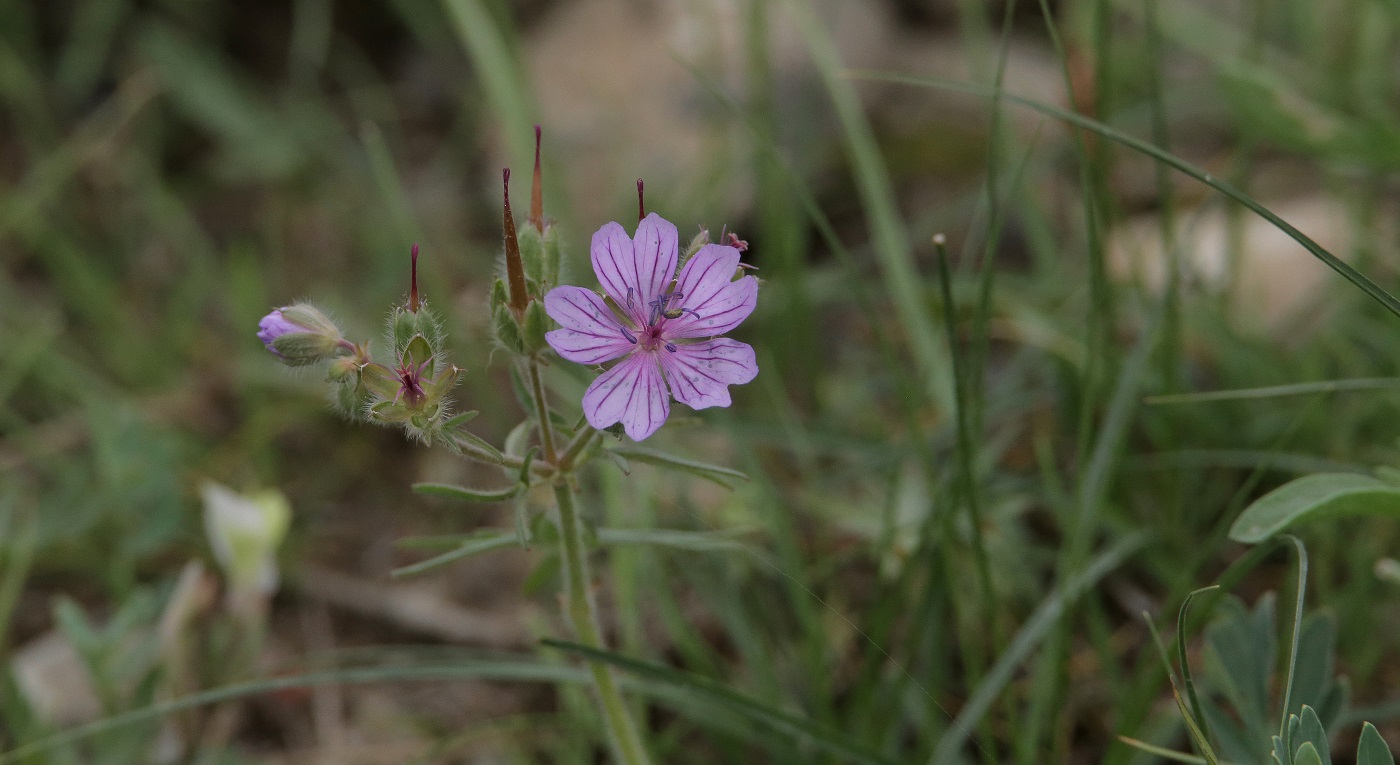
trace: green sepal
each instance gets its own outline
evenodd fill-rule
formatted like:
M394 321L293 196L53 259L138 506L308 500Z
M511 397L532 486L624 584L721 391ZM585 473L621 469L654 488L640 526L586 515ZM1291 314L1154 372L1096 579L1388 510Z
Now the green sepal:
M375 421L383 423L401 423L408 422L416 413L403 404L390 401L385 401L374 405L369 410L370 418Z
M344 381L333 384L331 399L332 404L338 413L347 418L356 421L363 421L365 417L365 408L368 402L367 392L363 386L356 381Z
M494 280L490 295L490 303L493 313L499 306L507 306L509 303L509 296L508 287L504 279L498 277Z
M377 363L372 362L361 366L360 380L365 389L378 398L388 401L392 401L399 396L400 381L396 374L389 368Z
M557 227L547 224L543 238L543 268L541 276L541 280L546 287L559 284L560 266L562 259L558 232Z
M545 258L543 238L539 231L532 226L527 226L519 232L518 237L522 262L527 279L538 283L544 280L544 262Z
M335 383L349 383L353 385L358 384L361 364L355 357L343 356L333 360L328 367L327 376L328 380Z
M525 313L523 331L523 341L526 352L533 354L542 350L547 347L546 335L549 325L549 320L542 302L537 300L530 302Z
M281 335L272 341L272 346L282 362L289 366L305 366L323 361L335 355L339 349L339 337L313 332L296 332Z
M427 361L427 365L422 372L422 376L431 377L435 372L434 354L426 338L420 334L410 339L402 358L404 365L416 368Z
M434 378L430 379L423 387L426 403L435 404L443 400L446 396L456 385L462 370L454 365L450 365Z
M505 350L520 354L524 351L523 341L520 327L514 315L507 304L501 304L493 310L493 327L497 341Z
M394 359L402 359L415 336L422 336L429 347L429 355L438 354L443 348L445 339L441 323L426 301L421 301L418 312L413 312L401 307L393 309L389 321L389 331Z
M305 328L310 332L331 336L338 339L342 336L339 329L323 312L308 303L297 303L278 309L284 319L291 323Z

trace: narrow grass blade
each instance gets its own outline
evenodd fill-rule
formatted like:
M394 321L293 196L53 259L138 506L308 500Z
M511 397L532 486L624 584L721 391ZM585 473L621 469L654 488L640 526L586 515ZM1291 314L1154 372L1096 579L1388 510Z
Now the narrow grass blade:
M1154 642L1156 648L1165 668L1175 702L1191 737L1207 763L1211 765L1219 765L1219 759L1201 727L1179 691L1175 674L1172 670L1169 655L1159 633L1148 614L1145 611L1142 615Z
M878 765L892 765L895 761L861 744L851 741L840 732L807 718L760 701L709 678L570 642L548 639L541 642L547 646L577 654L588 660L603 662L633 674L674 687L769 729L780 732L850 761Z
M1244 206L1282 231L1327 265L1398 317L1400 317L1400 301L1369 278L1336 256L1243 191L1180 157L1093 119L1032 99L1003 92L1001 98L1092 132L1165 164L1206 185ZM855 73L856 77L967 93L985 97L996 97L996 92L981 85L889 72L866 71Z
M495 531L483 534L464 543L458 548L415 564L394 569L390 575L395 578L412 575L455 562L475 555L505 547L519 544L519 538L515 530L507 531Z
M1125 535L1086 566L1082 572L1071 578L1049 595L1032 614L971 695L949 729L937 745L929 761L930 765L949 765L958 761L962 747L973 728L977 725L1017 670L1038 643L1055 624L1068 606L1079 599L1084 593L1149 541L1147 533L1138 532Z
M482 0L444 0L444 4L455 31L485 84L486 94L502 124L504 140L510 148L510 156L523 166L533 150L530 114L534 113L525 79L503 33Z
M1209 740L1209 728L1200 703L1191 671L1186 649L1187 617L1191 602L1198 594L1219 590L1219 584L1191 591L1184 599L1178 613L1176 645L1183 682L1193 715L1199 722L1203 737Z
M1163 405L1273 398L1300 395L1370 390L1385 390L1400 388L1400 378L1357 378L1292 384L1242 389L1161 395L1146 397L1143 402L1150 405Z
M1196 765L1204 765L1208 762L1205 758L1173 750L1126 736L1120 735L1116 737L1120 742L1144 752L1169 760Z
M934 325L925 308L927 300L920 292L921 279L914 265L904 226L899 217L892 184L873 131L862 109L858 95L848 79L842 76L842 65L835 45L810 3L793 1L788 5L835 108L845 139L863 208L866 214L885 286L891 297L900 324L909 335L911 350L929 396L942 412L953 409L951 381L946 371L948 362L939 347Z
M8 765L67 744L87 739L105 732L161 718L176 712L284 690L334 685L352 685L410 681L444 681L466 679L483 679L518 682L567 683L576 684L589 682L590 675L583 669L544 663L524 657L505 659L482 658L444 664L350 669L291 675L233 684L159 703L102 719L25 745L0 755L0 765Z
M1287 729L1288 719L1291 713L1292 699L1300 642L1308 569L1308 556L1303 542L1296 537L1287 537L1293 544L1297 553L1297 577L1294 614L1288 660L1286 681L1281 716L1279 736L1283 736Z

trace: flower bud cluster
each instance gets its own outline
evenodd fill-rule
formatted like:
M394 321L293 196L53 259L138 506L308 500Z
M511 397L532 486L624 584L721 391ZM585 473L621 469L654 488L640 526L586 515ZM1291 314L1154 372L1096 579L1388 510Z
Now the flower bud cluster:
M530 216L525 227L517 232L509 199L509 169L503 172L504 192L503 234L504 243L503 274L494 281L491 294L492 328L497 343L510 354L533 356L548 347L545 335L551 325L542 303L544 295L559 282L561 255L558 232L542 211L540 156L540 131L536 127L536 151Z
M352 419L403 427L408 434L427 443L442 435L443 425L451 416L451 403L447 396L457 382L462 370L446 361L445 338L442 322L418 292L416 268L419 247L415 244L412 250L412 274L410 295L403 305L391 309L387 322L387 340L392 356L387 364L372 360L367 343L351 344L322 312L304 303L274 310L260 322L259 337L280 361L292 366L304 366L328 361L327 376L333 387L332 403L344 415Z

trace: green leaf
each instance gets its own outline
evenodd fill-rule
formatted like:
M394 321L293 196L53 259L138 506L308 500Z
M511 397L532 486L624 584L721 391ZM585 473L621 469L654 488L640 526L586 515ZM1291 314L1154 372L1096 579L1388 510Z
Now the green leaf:
M775 707L709 678L578 644L545 638L542 644L580 655L591 661L606 663L635 675L673 687L698 700L711 703L723 710L743 717L763 728L782 733L852 762L883 764L895 762L880 753L853 739L850 735L793 712ZM704 715L704 709L684 704L678 711Z
M1295 756L1295 763L1303 762L1300 758L1303 748L1311 745L1314 749L1314 756L1318 758L1319 765L1331 765L1330 754L1330 749L1326 732L1316 713L1310 706L1304 705L1302 709L1298 731L1299 740L1303 742L1299 748L1299 754Z
M1297 479L1274 490L1247 507L1230 529L1229 536L1234 541L1251 544L1261 542L1300 521L1356 514L1400 516L1400 487L1368 476L1349 474L1318 474Z
M461 448L470 452L475 452L489 459L496 464L501 464L505 462L505 458L498 449L480 437L467 431L457 431L452 437L454 442Z
M491 490L477 490L455 485L435 483L418 483L411 485L414 491L421 494L466 502L481 503L490 503L506 501L514 497L522 491L523 486L518 484L505 489Z
M518 540L514 531L492 530L475 535L456 549L417 563L395 569L391 572L391 576L398 577L415 574L445 565L485 552L516 544Z
M735 480L750 481L749 477L740 471L690 460L666 453L637 446L620 446L607 450L630 461L643 463L693 475L713 482L726 488L733 489Z
M1388 748L1386 743L1377 730L1370 722L1364 722L1358 745L1356 760L1357 765L1395 765L1395 761Z
M1311 742L1305 742L1296 751L1293 758L1293 765L1323 765L1323 761L1316 746Z
M1271 733L1269 689L1277 652L1275 596L1271 592L1260 598L1252 612L1236 597L1223 598L1216 609L1220 614L1206 629L1207 658L1215 685L1229 701L1244 727L1246 738L1261 741Z

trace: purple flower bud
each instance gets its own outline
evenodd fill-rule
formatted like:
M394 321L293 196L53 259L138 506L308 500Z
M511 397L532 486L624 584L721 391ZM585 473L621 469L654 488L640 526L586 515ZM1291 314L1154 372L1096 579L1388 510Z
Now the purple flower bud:
M284 356L274 347L274 342L277 338L291 333L304 332L305 329L293 324L284 317L280 309L275 309L260 320L259 325L258 339L263 342L267 349L280 358Z
M309 304L299 303L273 310L259 322L258 338L282 362L292 366L302 366L328 359L343 352L354 351L354 346L344 340L338 327L323 313Z

